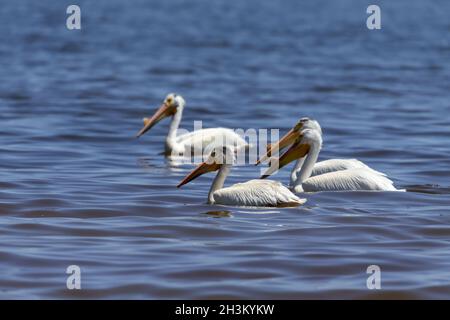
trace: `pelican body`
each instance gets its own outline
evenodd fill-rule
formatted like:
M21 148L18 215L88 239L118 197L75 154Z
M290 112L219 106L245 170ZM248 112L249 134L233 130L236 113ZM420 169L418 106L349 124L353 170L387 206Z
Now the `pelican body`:
M269 176L278 169L280 169L292 161L298 160L291 173L290 187L296 192L337 191L350 191L367 190L390 191L398 191L393 185L392 181L386 177L386 175L372 169L360 161L355 159L332 159L316 163L322 146L322 132L315 126L310 123L306 126L295 127L279 141L269 148L267 153L257 164L262 160L267 159L274 150L284 148L291 144L290 149L279 158L278 168L271 166L262 178Z
M237 148L248 147L246 141L231 129L223 128L213 128L197 130L187 134L177 135L183 112L186 103L183 97L177 94L171 93L165 99L163 103L151 118L143 118L144 126L135 136L140 137L152 128L156 124L166 117L172 117L168 134L165 141L165 156L177 156L181 155L190 157L193 153L202 155L206 148L212 144L219 145L231 145Z
M228 146L222 148L221 153L216 150L212 152L208 160L201 164L188 175L183 180L177 187L180 187L203 174L213 171L218 171L210 189L208 196L208 203L212 204L242 206L257 207L293 207L301 205L305 203L307 199L301 199L280 183L276 181L255 179L242 183L235 184L228 187L224 187L224 183L231 169L236 156L234 151Z

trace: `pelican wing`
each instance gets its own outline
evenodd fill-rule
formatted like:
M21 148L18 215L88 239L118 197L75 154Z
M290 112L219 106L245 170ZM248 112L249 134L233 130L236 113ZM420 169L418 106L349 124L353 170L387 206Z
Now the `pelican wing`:
M325 191L348 191L369 190L398 191L393 185L393 182L385 176L381 175L370 169L362 168L356 168L358 169L353 169L331 172L309 178L304 181L302 185L304 191L308 192Z
M221 145L228 144L234 145L238 147L244 146L247 144L245 140L232 130L224 128L208 128L194 131L177 137L177 143L181 144L185 146L204 149L207 146L211 144L216 145Z
M316 176L330 172L340 171L344 170L364 168L372 171L380 175L386 176L385 174L374 170L359 160L355 159L331 159L317 162L314 166L311 176Z
M294 194L279 182L268 180L251 180L247 182L240 183L215 191L213 195L216 203L226 205L253 206L279 207L290 206L298 206L306 202L306 199L301 199Z

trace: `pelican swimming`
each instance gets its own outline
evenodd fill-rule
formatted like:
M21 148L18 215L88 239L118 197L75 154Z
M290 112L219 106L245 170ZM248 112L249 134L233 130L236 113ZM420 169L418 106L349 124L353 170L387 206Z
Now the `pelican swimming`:
M305 203L307 199L301 199L280 183L276 181L255 179L242 183L235 184L224 188L224 182L230 171L233 164L236 160L236 153L228 146L218 148L211 153L207 161L202 163L182 180L177 187L181 187L185 184L206 173L219 170L213 182L208 195L208 203L213 204L243 206L260 207L293 207L301 205Z
M198 130L186 134L176 135L181 121L183 110L186 104L182 96L172 93L167 95L163 103L151 118L144 118L144 127L137 133L137 137L141 136L149 130L156 124L163 119L167 117L172 117L167 137L165 143L165 155L180 155L191 156L192 152L199 152L202 154L206 147L213 143L215 144L220 143L223 145L232 145L237 148L248 147L246 141L231 129L221 128L213 128Z
M285 148L297 138L302 130L307 129L317 130L322 136L322 130L318 121L305 117L300 119L294 127L276 143L272 145L268 144L267 153L257 161L257 165L269 158L270 155ZM330 172L352 169L363 168L373 171L381 175L385 175L385 174L374 170L364 163L356 159L328 159L315 163L310 177ZM297 178L299 169L291 171L290 184L292 186ZM295 167L300 168L301 164L304 160L304 158L300 158Z
M298 135L288 151L279 158L278 169L280 169L292 161L299 159L291 175L291 180L295 172L295 179L292 183L291 188L296 192L335 191L348 191L367 190L390 191L399 191L393 186L393 182L384 175L376 171L366 167L360 167L328 172L312 176L313 170L322 146L322 137L320 131L313 129L304 129ZM269 176L277 170L276 166L271 166L261 178L265 178ZM279 141L278 144L285 145L292 141L292 137L288 136L284 141Z

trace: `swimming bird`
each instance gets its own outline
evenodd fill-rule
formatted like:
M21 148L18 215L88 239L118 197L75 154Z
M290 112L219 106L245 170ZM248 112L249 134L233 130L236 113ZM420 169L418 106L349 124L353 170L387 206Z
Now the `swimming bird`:
M337 191L377 190L380 191L399 191L393 186L393 182L384 175L366 167L348 169L320 174L315 176L311 176L314 166L316 162L322 146L322 137L319 131L312 129L305 129L300 132L299 135L288 150L279 159L278 166L272 165L261 178L265 178L269 176L278 169L280 169L292 161L305 157L304 160L298 163L299 167L295 167L293 171L298 171L298 175L291 188L296 192Z
M236 152L229 146L225 146L212 151L207 161L203 162L179 183L178 188L184 185L207 172L218 171L210 189L208 196L208 204L232 205L239 206L264 207L293 207L301 205L305 203L307 199L301 199L280 183L276 181L255 179L242 183L235 184L228 187L224 187L224 182L236 160Z
M271 145L269 144L267 148L267 153L260 158L257 162L256 165L268 159L275 152L282 150L294 142L300 135L300 131L307 129L316 130L322 137L322 130L320 124L316 120L306 117L302 117L292 129L277 142ZM385 174L371 168L360 160L354 159L328 159L315 163L311 173L311 177L330 172L353 169L358 169L358 168L370 170L380 175L386 176ZM293 171L292 169L290 180L290 186L293 186L297 178L300 168L305 160L305 157L298 159Z
M143 118L144 126L135 136L140 137L149 130L156 124L166 117L172 117L165 143L165 155L177 156L182 155L190 157L194 152L199 152L201 156L206 147L212 144L231 145L237 148L248 147L245 140L231 129L221 128L213 128L197 130L187 134L177 135L177 131L179 127L186 102L182 96L174 93L168 94L163 103L151 118Z

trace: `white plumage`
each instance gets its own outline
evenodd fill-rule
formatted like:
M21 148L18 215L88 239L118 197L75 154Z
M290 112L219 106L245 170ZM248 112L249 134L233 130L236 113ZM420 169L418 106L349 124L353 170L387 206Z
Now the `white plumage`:
M233 130L225 128L208 128L194 131L186 134L177 136L174 143L167 143L170 148L166 148L168 153L175 155L182 154L190 156L192 151L196 152L201 155L206 152L208 147L227 145L233 145L237 147L248 147L247 143L237 134Z
M330 159L315 163L311 176L311 177L331 172L354 169L364 169L369 170L379 175L386 176L384 173L374 170L367 165L361 161L356 159Z
M167 117L172 117L168 134L165 143L165 154L168 156L180 156L191 157L194 151L196 155L203 155L208 146L217 146L230 145L237 148L248 147L245 140L231 129L221 128L213 128L197 130L186 134L178 135L178 131L181 121L184 108L186 104L182 96L173 93L168 95L161 106L151 118L143 118L144 126L136 136L139 137L152 128L158 122Z
M373 170L365 168L356 168L354 169L350 169L325 173L323 174L311 177L302 182L301 187L294 186L294 190L297 192L338 191L374 190L383 191L398 191L393 185L393 182L385 176L375 173Z
M294 194L286 187L279 182L270 180L254 180L237 184L214 191L212 195L215 203L225 205L255 206L256 207L278 207L297 206L305 203L307 199L301 199Z

